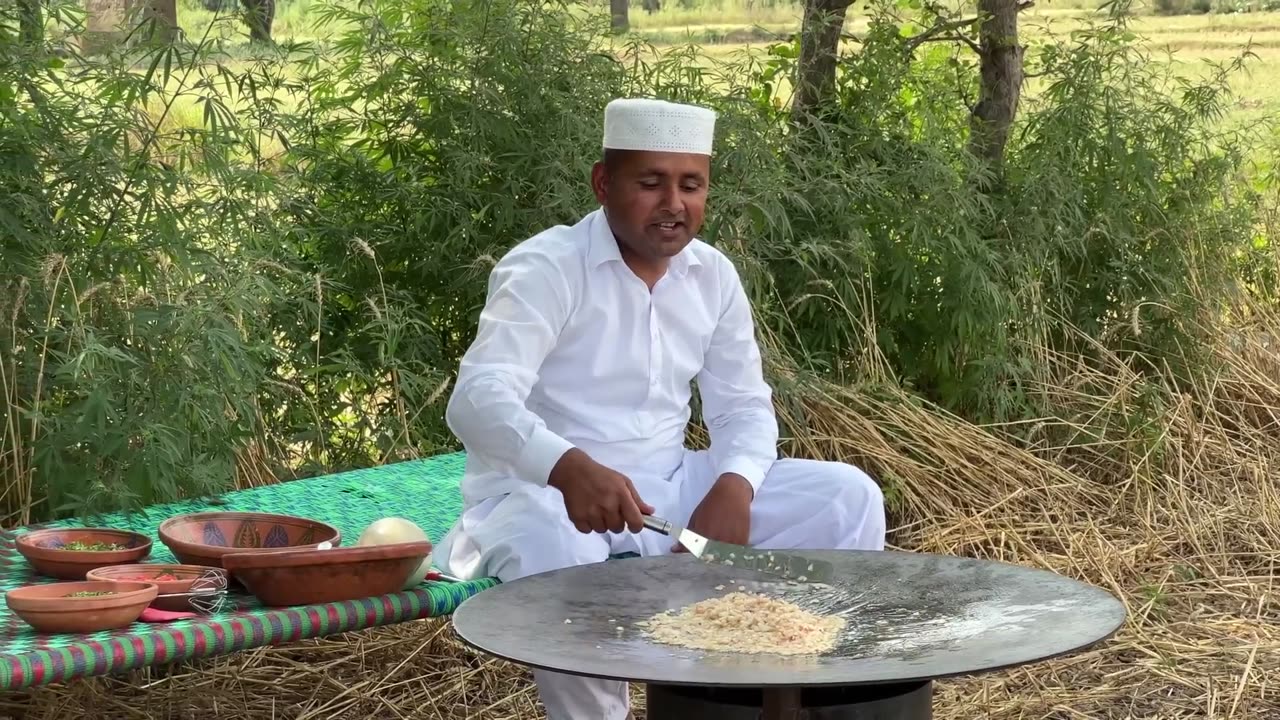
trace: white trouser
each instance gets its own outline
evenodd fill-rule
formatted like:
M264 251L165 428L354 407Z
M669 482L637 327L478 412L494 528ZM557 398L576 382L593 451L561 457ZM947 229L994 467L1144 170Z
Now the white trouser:
M504 582L565 567L604 561L612 554L634 552L647 557L671 552L672 539L651 531L583 535L569 521L558 489L529 486L508 495L490 498L465 511L433 553L441 570L464 579L492 576ZM775 549L841 549L884 550L886 524L883 497L879 487L863 472L848 464L782 458L774 464L752 503L749 544ZM549 720L622 720L630 710L626 684L535 670L533 674ZM706 451L690 451L672 478L648 476L630 469L614 468L631 479L642 499L654 507L656 515L683 526L717 478Z

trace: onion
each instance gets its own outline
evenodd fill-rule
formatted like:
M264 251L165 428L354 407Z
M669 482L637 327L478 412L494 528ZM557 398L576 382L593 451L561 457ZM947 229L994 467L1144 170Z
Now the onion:
M424 541L430 542L425 532L418 526L407 519L396 517L388 517L377 520L369 525L360 536L356 543L357 546L365 546ZM432 564L432 555L429 551L420 566L406 579L403 589L408 590L422 583L430 569Z

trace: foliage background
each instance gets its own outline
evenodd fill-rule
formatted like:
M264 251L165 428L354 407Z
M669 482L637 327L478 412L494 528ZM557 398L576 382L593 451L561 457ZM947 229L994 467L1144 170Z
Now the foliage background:
M641 37L613 38L603 15L576 4L522 0L371 2L307 6L320 38L257 48L229 43L221 15L172 46L125 45L104 56L81 57L73 45L74 9L54 9L47 45L20 42L9 10L0 51L2 293L0 457L4 513L13 522L141 504L436 452L454 446L441 417L453 369L470 339L489 267L509 246L550 224L572 222L590 207L587 171L595 156L602 105L620 94L648 94L712 105L722 114L713 214L703 235L731 255L747 277L780 384L796 372L844 384L899 387L975 422L1018 422L1056 411L1051 400L1032 388L1047 381L1046 355L1063 352L1088 363L1114 352L1132 369L1183 384L1212 369L1198 326L1220 321L1242 294L1269 305L1275 298L1273 129L1222 122L1246 56L1192 81L1150 61L1122 6L1063 37L1039 36L1027 55L1039 89L1025 100L1000 185L986 192L965 149L968 108L976 83L973 55L957 44L906 45L927 18L906 5L873 4L856 50L841 59L836 103L817 131L795 134L780 97L798 50L792 40L743 58L713 57L694 44L659 53Z

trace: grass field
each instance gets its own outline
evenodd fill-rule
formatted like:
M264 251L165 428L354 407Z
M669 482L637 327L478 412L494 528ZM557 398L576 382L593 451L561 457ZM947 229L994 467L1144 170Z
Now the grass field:
M1148 42L1153 62L1171 62L1176 73L1190 77L1209 71L1213 64L1227 64L1247 50L1257 56L1249 64L1249 74L1238 77L1232 87L1238 95L1233 121L1250 122L1280 116L1280 11L1248 13L1165 16L1143 13L1133 19L1131 29ZM760 52L770 42L768 35L783 37L799 28L800 10L788 7L749 11L743 8L715 12L708 10L672 11L647 15L641 11L632 15L633 31L659 45L699 42L710 57L726 57L746 52ZM1062 37L1085 25L1099 11L1087 9L1080 3L1052 3L1026 11L1021 18L1022 39L1028 45L1051 34ZM854 35L866 29L866 15L852 12L845 28ZM755 33L758 37L745 42L731 41L734 36ZM709 35L723 35L732 39L725 42L706 42ZM1035 87L1031 82L1027 92L1033 95Z
M1151 62L1169 65L1173 75L1194 78L1212 72L1215 66L1228 64L1247 51L1254 56L1233 80L1233 110L1224 122L1243 125L1280 118L1280 11L1243 13L1167 16L1139 13L1132 21L1133 32L1148 40ZM801 10L787 3L749 10L740 0L725 0L719 9L668 9L651 15L634 8L631 17L633 35L652 43L656 55L695 43L704 62L730 61L752 54L761 55L770 43L798 29ZM1022 40L1030 45L1051 35L1062 38L1089 22L1100 11L1087 9L1079 0L1029 10L1022 15ZM275 25L275 37L281 41L324 41L333 27L316 27L314 17L323 0L294 0L280 6ZM233 55L244 50L244 25L234 16L213 14L192 3L180 9L185 32L195 40L207 35L224 37ZM204 120L202 92L187 87L174 100L161 127L167 133L183 127L200 127ZM853 11L847 23L847 31L855 36L867 28L867 16ZM774 93L782 103L789 99L789 83L780 81ZM1032 78L1024 90L1024 98L1031 102L1039 85ZM1258 161L1270 165L1269 149L1259 148ZM262 139L267 147L282 150L273 135Z
M1192 78L1210 71L1215 64L1226 64L1248 51L1255 56L1247 63L1247 72L1234 79L1235 109L1229 121L1245 123L1280 117L1280 11L1218 12L1195 15L1156 15L1146 7L1135 6L1131 29L1149 45L1152 62L1169 63L1176 74ZM747 53L760 53L774 40L782 39L799 29L801 6L787 2L751 4L749 0L723 0L688 9L670 1L662 11L650 14L633 7L630 18L632 34L651 42L658 52L695 43L707 58L727 59ZM1023 13L1021 21L1022 42L1032 44L1049 36L1065 37L1103 12L1084 0L1050 0ZM280 4L274 28L277 40L320 41L329 33L315 25L315 10L322 0L295 0ZM233 47L245 38L243 25L231 16L218 17L191 2L181 7L181 21L188 35L198 39L216 22L213 34L226 37ZM199 124L200 111L180 101L172 112L174 124ZM855 6L848 18L846 31L855 36L867 27L867 15ZM1028 82L1026 97L1035 97L1035 80ZM784 100L788 89L784 83L777 91Z

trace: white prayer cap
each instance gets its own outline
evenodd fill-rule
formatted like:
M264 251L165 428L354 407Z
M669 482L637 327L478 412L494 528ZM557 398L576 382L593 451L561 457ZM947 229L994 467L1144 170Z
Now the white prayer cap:
M603 148L610 149L705 154L712 155L716 113L706 108L653 99L617 99L610 102L605 110Z

